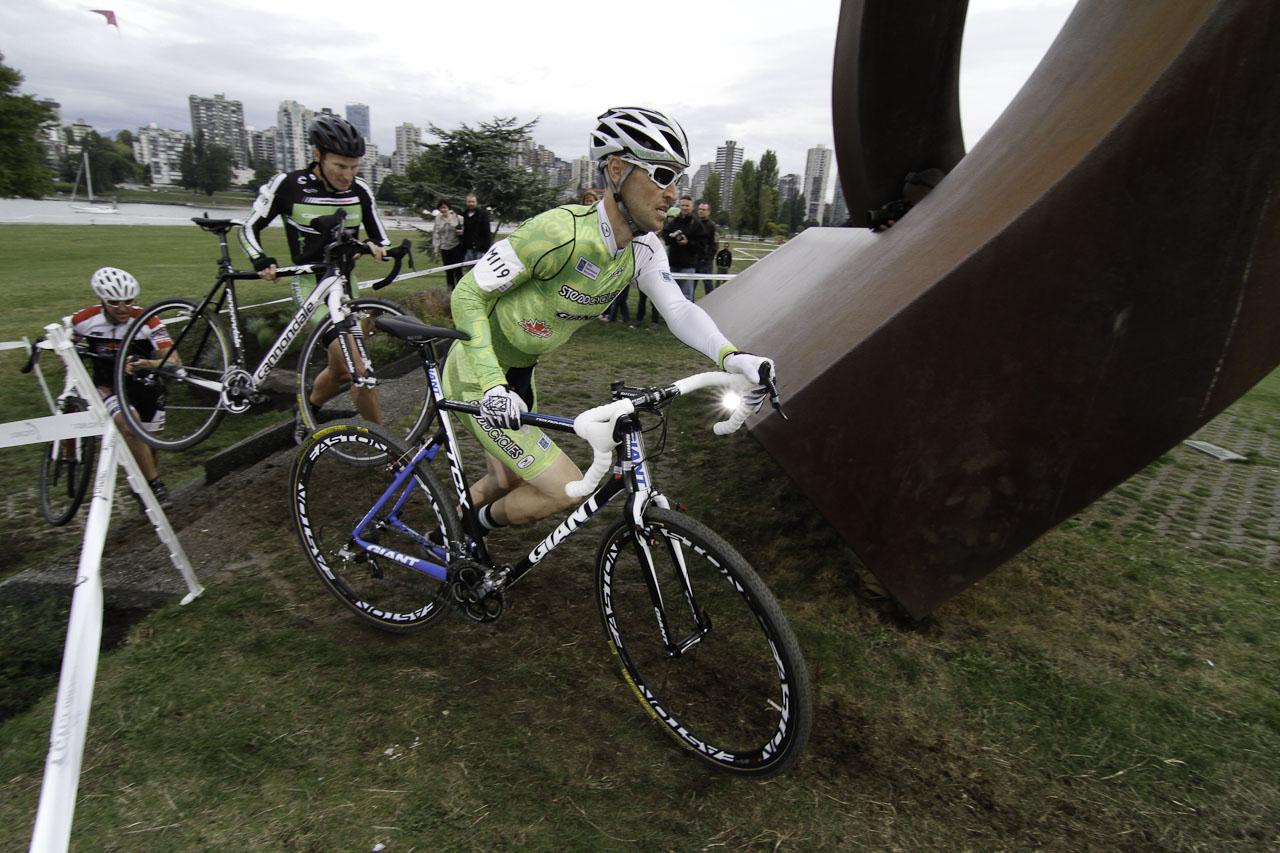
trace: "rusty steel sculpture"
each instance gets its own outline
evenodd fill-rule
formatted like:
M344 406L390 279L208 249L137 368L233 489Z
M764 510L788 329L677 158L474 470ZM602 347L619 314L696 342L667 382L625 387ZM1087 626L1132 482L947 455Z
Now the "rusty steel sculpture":
M1180 0L1174 4L1081 0L1022 91L970 152L964 154L957 104L958 56L966 2L926 0L890 3L844 0L838 33L833 94L838 163L850 211L873 209L898 197L905 172L934 167L948 172L942 182L891 229L878 233L859 228L809 229L704 302L731 340L777 357L791 421L764 414L754 425L755 436L814 501L890 593L914 616L926 614L1171 448L1233 402L1280 363L1280 86L1280 5L1268 0Z

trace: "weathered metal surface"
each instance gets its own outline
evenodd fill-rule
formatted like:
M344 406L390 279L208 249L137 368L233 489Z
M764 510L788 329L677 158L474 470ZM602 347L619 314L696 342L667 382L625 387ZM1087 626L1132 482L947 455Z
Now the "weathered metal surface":
M1265 0L1134 3L1082 0L1031 78L993 127L932 194L889 232L812 228L702 302L738 345L777 357L791 422L767 415L754 424L754 433L821 509L890 592L914 615L923 616L1202 426L1280 363L1280 219L1275 198L1280 171L1280 6ZM839 80L864 91L885 81ZM864 27L852 42L862 45L877 35ZM858 151L841 151L841 167L858 160ZM863 3L846 2L844 15L863 12ZM865 146L866 132L843 140Z
M907 173L935 167L948 172L965 154L959 102L959 71L962 35L968 0L845 0L837 33L833 94L834 131L837 161L845 199L855 224L865 224L865 212L902 197L903 179Z

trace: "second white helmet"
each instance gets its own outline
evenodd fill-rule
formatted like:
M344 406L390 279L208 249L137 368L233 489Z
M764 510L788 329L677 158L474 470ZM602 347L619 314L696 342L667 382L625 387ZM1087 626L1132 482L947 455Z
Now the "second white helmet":
M136 278L126 271L112 267L103 267L95 272L91 278L91 286L96 295L104 301L108 300L112 301L136 299L140 291L140 286Z

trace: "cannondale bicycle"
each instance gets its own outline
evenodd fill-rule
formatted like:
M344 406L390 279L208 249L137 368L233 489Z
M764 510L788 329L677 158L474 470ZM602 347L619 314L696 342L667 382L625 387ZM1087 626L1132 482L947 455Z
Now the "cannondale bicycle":
M515 564L500 563L490 553L470 499L450 412L476 417L480 407L443 398L433 344L468 335L403 318L383 317L376 324L419 350L428 375L434 431L410 448L378 428L353 421L320 429L303 444L291 469L293 516L302 548L327 589L363 622L385 631L407 633L435 624L451 608L478 622L493 622L504 613L507 592L536 565L619 496L620 516L604 530L595 558L596 599L606 639L628 685L650 716L685 749L711 766L743 776L768 777L791 768L799 758L812 728L813 710L808 672L795 637L775 597L736 550L704 525L675 511L653 482L640 416L658 416L678 396L702 388L726 388L751 395L760 391L742 377L720 372L702 373L665 386L634 388L614 382L612 402L571 419L526 412L520 422L559 432L576 432L592 444L595 459L583 479L566 490L584 501ZM718 434L736 430L761 400L740 404L730 419L715 426ZM429 463L439 459L448 464L448 487Z
M218 237L221 253L217 280L201 302L172 297L148 307L132 322L122 341L122 352L158 322L165 327L174 344L154 369L135 369L128 358L116 361L114 382L127 422L147 443L161 450L189 449L209 436L227 413L239 414L268 399L262 390L265 379L322 306L329 314L309 333L299 355L296 384L299 421L308 432L325 420L360 415L379 423L403 441L414 441L425 427L428 413L422 375L407 375L420 368L416 356L397 337L378 333L372 320L382 316L405 316L407 312L390 301L355 296L350 277L357 258L370 250L344 227L345 209L312 223L328 237L321 262L278 268L278 276L314 275L319 283L293 315L252 373L245 362L243 322L237 303L235 281L260 281L258 273L233 270L226 236L240 221L194 217L194 223ZM129 398L132 389L143 388L154 394L158 383L165 398L166 422L162 432L144 431ZM312 403L314 384L329 367L329 344L337 340L351 381L343 386L328 378L335 395L321 404ZM395 262L391 273L371 286L377 290L394 280L409 249L409 240L385 253ZM357 394L369 395L361 411Z

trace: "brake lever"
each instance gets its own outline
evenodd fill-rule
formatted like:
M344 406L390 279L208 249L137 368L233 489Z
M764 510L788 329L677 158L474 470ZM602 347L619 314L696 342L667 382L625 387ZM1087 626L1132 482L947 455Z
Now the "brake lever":
M789 420L789 416L785 412L782 407L780 397L776 383L776 372L767 368L767 362L765 368L761 370L761 380L768 392L770 402L775 411L785 420Z

